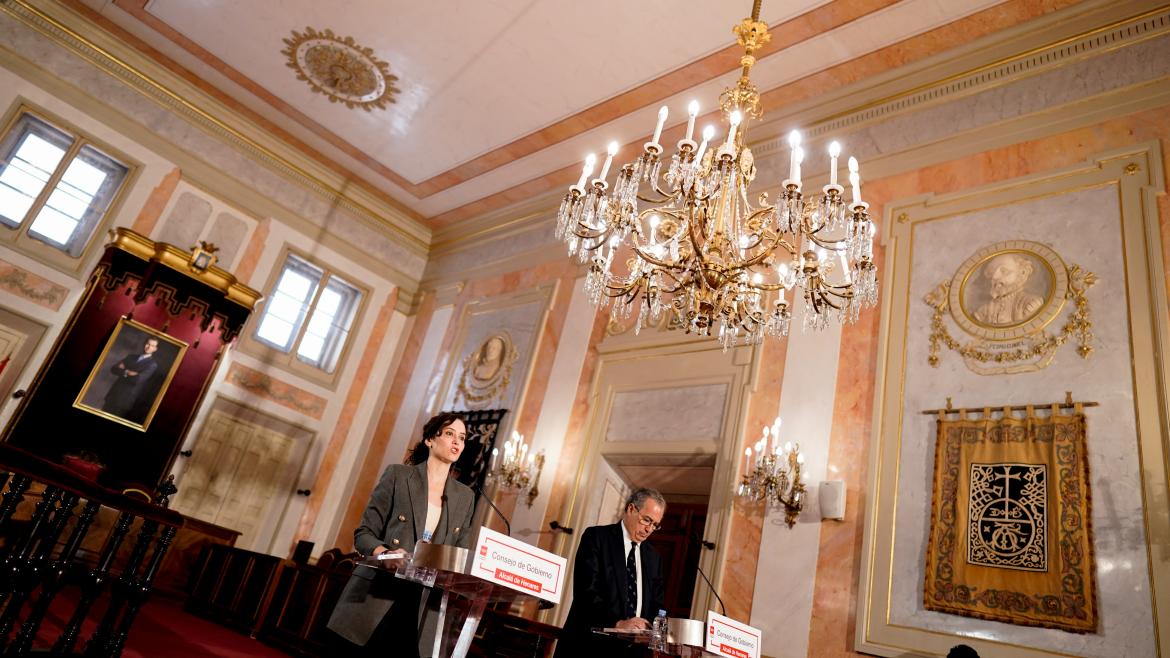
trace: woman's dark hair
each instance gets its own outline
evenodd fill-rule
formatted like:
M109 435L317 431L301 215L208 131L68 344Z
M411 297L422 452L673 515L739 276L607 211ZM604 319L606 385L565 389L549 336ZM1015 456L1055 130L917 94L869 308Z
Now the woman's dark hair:
M462 414L454 412L444 412L430 418L424 425L422 438L412 449L407 460L409 464L416 465L425 462L429 457L430 450L425 441L439 436L443 430L458 420L467 423Z

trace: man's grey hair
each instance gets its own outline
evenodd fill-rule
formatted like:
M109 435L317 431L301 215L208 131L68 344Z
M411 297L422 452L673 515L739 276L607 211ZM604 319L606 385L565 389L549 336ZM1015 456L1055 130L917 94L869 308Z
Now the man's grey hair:
M635 508L641 510L647 499L654 499L665 511L666 507L666 501L660 492L655 489L643 487L636 489L629 495L623 508L625 509L632 504Z

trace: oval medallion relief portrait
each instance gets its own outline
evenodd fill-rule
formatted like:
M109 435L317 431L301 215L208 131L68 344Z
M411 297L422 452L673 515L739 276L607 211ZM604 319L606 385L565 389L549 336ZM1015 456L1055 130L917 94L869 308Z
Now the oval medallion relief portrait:
M517 359L518 353L509 334L505 330L485 338L464 360L457 391L457 399L461 398L471 407L487 404L498 397L506 390L511 379L513 365Z
M1067 270L1061 258L1049 246L1033 241L1013 240L991 244L977 251L957 268L949 288L949 308L956 323L969 334L991 341L1010 341L1041 331L1057 316L1064 304L1068 290Z

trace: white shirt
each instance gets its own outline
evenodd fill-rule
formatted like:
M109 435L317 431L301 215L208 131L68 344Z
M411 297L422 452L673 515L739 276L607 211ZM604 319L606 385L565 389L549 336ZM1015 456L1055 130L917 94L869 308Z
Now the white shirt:
M635 610L635 616L640 615L642 606L642 579L641 556L641 550L636 550L635 555L636 586L637 596ZM624 523L620 523L622 531L624 544L623 559L622 567L625 568L625 561L628 557L631 547L634 543Z
M424 524L424 530L432 536L437 528L441 515L442 509L440 505L433 505L428 502L426 518Z

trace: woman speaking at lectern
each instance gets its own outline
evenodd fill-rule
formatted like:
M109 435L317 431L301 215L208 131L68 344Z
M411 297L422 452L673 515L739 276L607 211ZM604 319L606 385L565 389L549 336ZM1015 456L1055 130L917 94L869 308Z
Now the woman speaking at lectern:
M443 413L432 418L424 425L422 440L413 448L406 464L393 464L385 470L373 492L354 534L355 549L363 556L376 556L387 552L410 553L419 539L467 548L473 537L470 525L474 509L474 497L470 488L449 477L451 468L463 452L467 426L459 414ZM434 635L418 632L427 615L430 590L415 583L397 578L387 571L359 564L347 582L327 626L345 640L339 649L345 656L430 656Z

